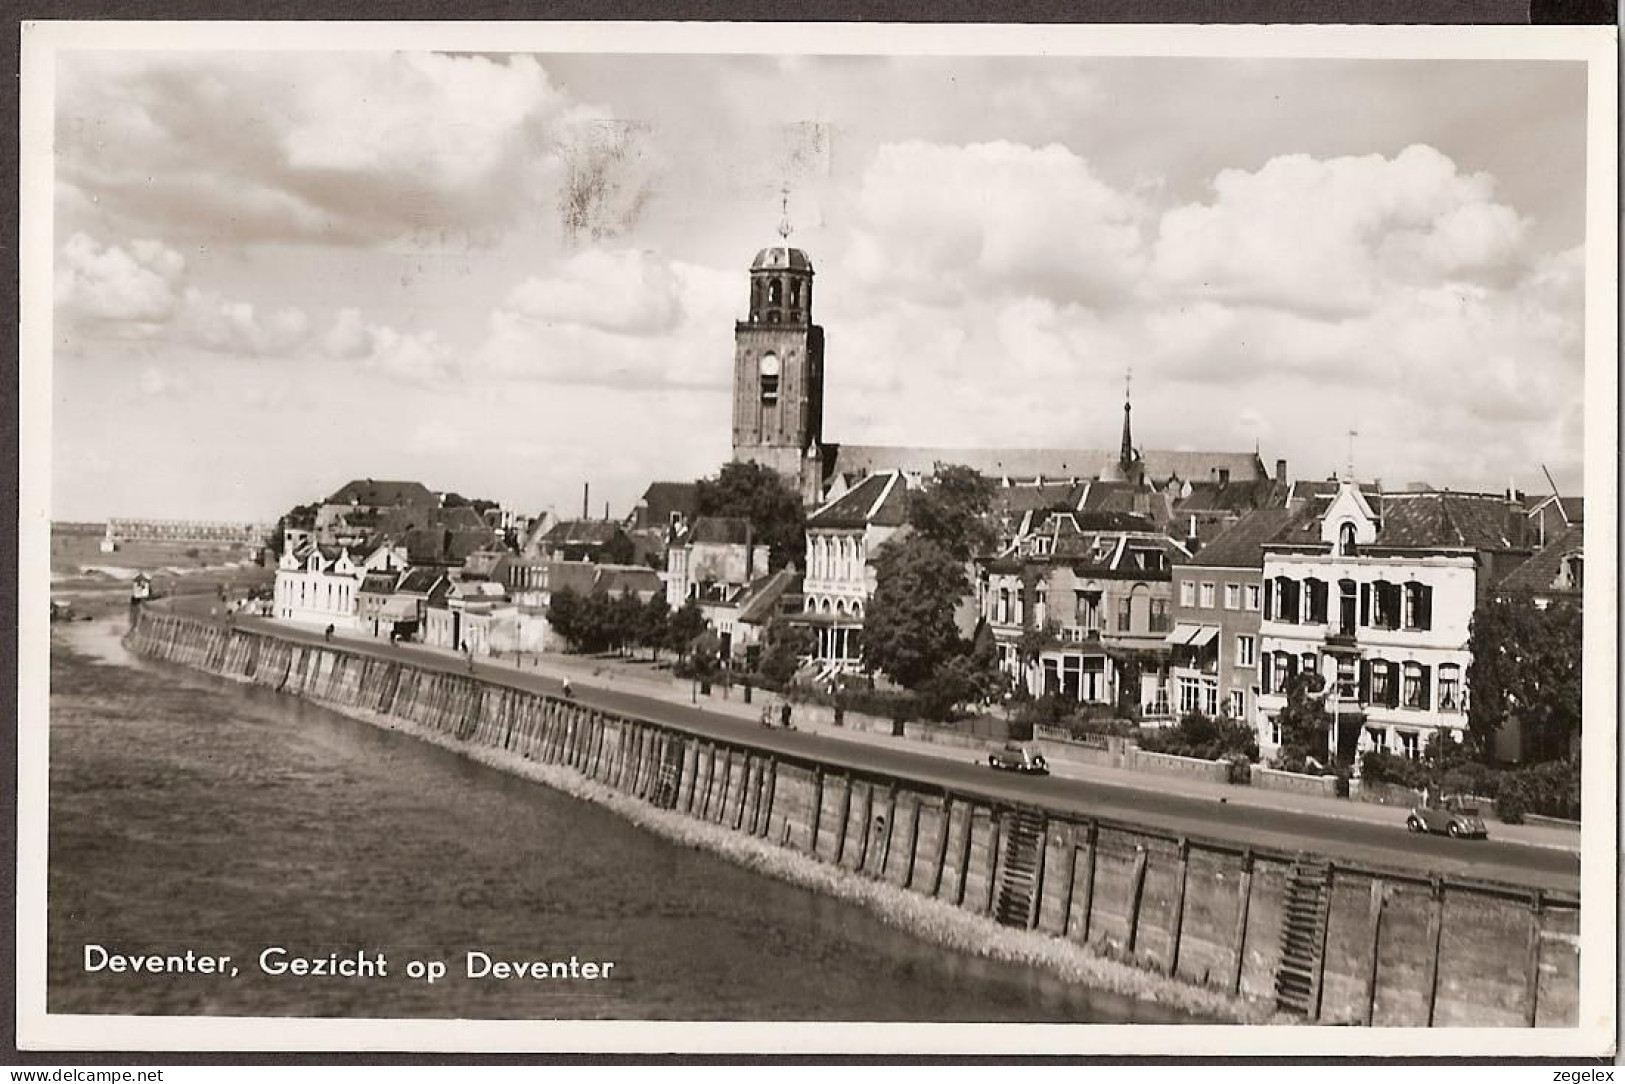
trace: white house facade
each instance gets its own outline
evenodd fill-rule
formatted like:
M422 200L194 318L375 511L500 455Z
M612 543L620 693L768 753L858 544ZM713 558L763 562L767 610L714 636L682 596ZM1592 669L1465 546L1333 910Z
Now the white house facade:
M1326 754L1349 760L1372 748L1414 758L1422 753L1431 734L1441 730L1460 741L1467 723L1470 622L1483 589L1484 566L1522 543L1510 502L1482 494L1404 493L1369 497L1351 484L1343 484L1327 504L1307 510L1265 547L1259 659L1258 737L1261 753L1272 756L1282 744L1278 718L1291 680L1302 672L1318 675L1332 727Z

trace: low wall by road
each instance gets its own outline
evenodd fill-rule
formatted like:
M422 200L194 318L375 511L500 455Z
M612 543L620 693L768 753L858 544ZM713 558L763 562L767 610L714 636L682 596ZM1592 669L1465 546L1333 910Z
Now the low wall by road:
M1344 865L991 798L884 772L842 767L614 712L419 661L376 656L345 645L294 642L265 631L226 627L153 609L139 612L126 642L137 652L330 704L404 719L460 742L567 767L653 805L752 834L841 868L957 906L997 924L1039 930L1189 983L1274 1002L1283 988L1300 989L1281 1004L1314 1020L1385 1025L1573 1026L1578 1000L1578 899L1495 884ZM1286 918L1304 914L1303 885L1313 877L1314 941L1306 950Z
M1251 784L1261 789L1298 793L1333 798L1337 797L1337 778L1333 776L1316 776L1290 772L1254 765L1251 769Z

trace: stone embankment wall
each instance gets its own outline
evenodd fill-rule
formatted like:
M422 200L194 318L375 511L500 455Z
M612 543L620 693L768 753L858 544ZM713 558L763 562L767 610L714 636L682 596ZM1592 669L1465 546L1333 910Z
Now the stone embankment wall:
M1002 801L877 771L838 769L806 758L706 736L419 662L377 657L335 644L307 644L149 610L139 614L127 642L138 652L331 704L405 719L458 740L573 769L659 807L750 833L858 874L949 903L1000 924L1042 931L1187 982L1262 999L1321 1022L1411 1026L1573 1026L1578 1013L1578 900L1508 886L1349 866Z

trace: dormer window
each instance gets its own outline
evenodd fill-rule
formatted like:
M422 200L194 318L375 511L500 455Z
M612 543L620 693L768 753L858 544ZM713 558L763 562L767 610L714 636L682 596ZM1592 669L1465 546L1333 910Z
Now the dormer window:
M1338 545L1337 552L1339 556L1349 557L1355 555L1356 545L1356 528L1352 522L1346 522L1340 525L1338 532Z

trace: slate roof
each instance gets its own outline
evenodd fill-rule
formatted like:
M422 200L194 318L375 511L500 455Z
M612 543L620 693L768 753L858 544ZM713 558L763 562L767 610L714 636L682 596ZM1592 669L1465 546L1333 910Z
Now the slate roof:
M1180 560L1175 563L1191 566L1262 569L1264 561L1263 545L1273 539L1298 513L1282 508L1264 508L1247 513L1188 559Z
M1504 496L1445 493L1406 494L1384 494L1380 525L1374 546L1407 548L1452 547L1479 549L1508 549L1524 545L1524 519Z
M815 511L807 520L807 528L861 528L872 524L880 526L899 526L906 522L907 512L908 482L899 472L888 472L870 476L842 495Z
M669 523L671 512L677 512L691 520L697 513L697 484L692 482L654 482L647 487L634 512L633 521L637 527L664 527Z
M1098 575L1116 573L1167 575L1175 561L1189 556L1177 542L1158 532L1146 530L1095 529L1085 525L1078 515L1067 513L1051 514L1030 536L1046 536L1051 539L1049 555L1010 553L1019 560L1061 559L1078 570ZM1140 569L1133 564L1133 552L1153 549L1164 554L1163 567L1159 570Z
M364 577L359 589L360 592L375 594L389 594L395 592L398 576L394 573L368 573Z
M1184 515L1206 512L1241 513L1268 506L1277 487L1271 478L1255 481L1238 483L1233 481L1226 484L1213 481L1190 482L1190 496L1177 497L1174 504L1174 513Z
M405 593L427 594L444 577L444 573L438 568L415 567L409 569L401 578L395 588L396 592Z
M835 447L831 474L851 477L898 470L921 475L932 474L937 463L965 465L991 478L1095 479L1116 466L1119 454L1116 450L1064 449L937 448L841 444ZM1228 469L1233 483L1254 480L1267 476L1261 461L1255 453L1149 450L1142 452L1145 476L1161 481L1175 476L1185 479L1204 479L1216 476L1218 469Z
M613 540L622 529L618 523L608 520L564 520L554 525L542 538L543 545L553 546L574 545L603 545Z
M598 566L588 561L553 561L547 563L544 578L545 587L549 592L571 590L579 594L587 594L591 592L598 573Z
M993 510L997 513L1016 515L1029 511L1044 511L1076 508L1073 494L1081 489L1068 481L1038 485L1023 485L1001 486L994 491Z
M439 501L435 494L421 483L414 481L390 481L370 479L352 480L332 495L326 503L333 504L356 504L386 507L399 506L438 507Z
M747 545L752 539L751 525L747 519L740 517L700 517L682 541L690 544Z
M1557 587L1564 559L1572 555L1583 555L1584 531L1583 524L1578 523L1568 526L1545 546L1516 568L1497 585L1497 590L1503 592L1553 593L1568 591L1579 594L1576 589Z
M793 568L785 568L757 580L742 592L738 600L739 610L737 617L739 621L752 624L764 624L778 611L783 598L797 588L801 578Z

